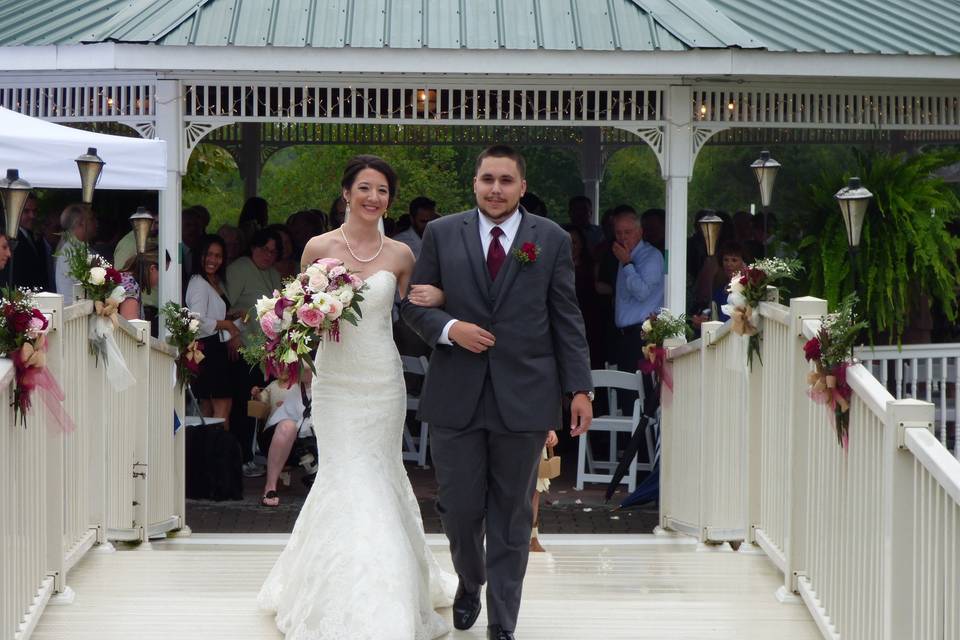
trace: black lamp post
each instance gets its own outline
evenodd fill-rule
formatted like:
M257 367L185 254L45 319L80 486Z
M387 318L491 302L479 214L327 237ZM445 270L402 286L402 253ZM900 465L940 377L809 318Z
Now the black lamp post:
M21 178L17 169L8 169L6 177L0 180L0 199L2 199L5 216L5 229L11 253L8 274L8 287L13 285L13 257L17 244L21 213L31 191L31 185Z
M856 260L859 249L862 229L869 203L874 194L861 185L859 177L851 177L847 186L841 189L835 194L841 213L847 234L848 249L855 292L859 293Z
M767 244L767 222L768 214L766 210L771 204L776 176L782 165L772 158L769 151L764 150L760 152L760 157L750 165L753 171L759 186L761 198L761 207L763 216L764 240L764 254L766 254Z
M138 283L143 286L144 278L143 261L142 257L146 250L146 245L149 233L154 221L153 217L144 206L139 206L134 214L128 217L133 230L136 246L138 269L137 275Z
M698 223L701 232L704 238L708 257L715 256L717 244L722 227L723 220L718 216L712 214L702 217ZM716 320L719 316L715 301L711 301L710 309L711 311L711 320Z
M76 159L80 174L82 190L82 202L88 204L92 203L94 191L96 185L101 175L102 169L105 163L97 154L97 148L89 147L87 152Z

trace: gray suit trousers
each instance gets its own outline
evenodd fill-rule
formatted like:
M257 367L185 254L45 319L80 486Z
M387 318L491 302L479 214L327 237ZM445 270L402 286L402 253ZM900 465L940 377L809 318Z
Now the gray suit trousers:
M499 624L505 630L515 630L521 599L523 580L527 566L532 519L532 497L536 486L537 472L546 437L545 431L512 431L507 429L497 407L492 386L487 378L474 416L466 429L454 429L431 424L431 450L439 486L438 509L449 541L454 566L467 592L477 592L485 582L488 624Z

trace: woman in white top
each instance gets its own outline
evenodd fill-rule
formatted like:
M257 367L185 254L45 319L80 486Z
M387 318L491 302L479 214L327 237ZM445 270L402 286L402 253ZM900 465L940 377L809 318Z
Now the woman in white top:
M229 430L229 419L232 403L231 369L227 359L226 341L239 335L239 329L227 313L228 305L225 294L225 242L219 235L205 235L195 257L194 274L189 282L186 293L186 306L200 317L200 336L205 357L201 363L198 377L191 386L196 396L200 399L202 411L206 415L224 419L225 428Z

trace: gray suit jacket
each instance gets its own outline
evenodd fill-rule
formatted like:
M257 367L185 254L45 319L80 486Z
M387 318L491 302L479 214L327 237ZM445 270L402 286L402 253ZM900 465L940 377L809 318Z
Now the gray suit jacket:
M466 428L474 414L488 373L505 426L513 431L541 431L560 428L561 394L592 389L588 350L581 313L575 296L574 271L568 234L554 222L521 210L521 223L496 281L490 280L478 230L478 213L476 209L430 221L423 236L423 246L410 283L437 285L445 291L446 301L444 308L421 308L404 299L401 308L402 317L434 350L419 401L420 418L429 423L452 428ZM474 323L496 335L496 346L480 355L459 347L438 344L443 328L451 318ZM538 246L541 250L535 262L522 265L513 254L516 249L529 242Z

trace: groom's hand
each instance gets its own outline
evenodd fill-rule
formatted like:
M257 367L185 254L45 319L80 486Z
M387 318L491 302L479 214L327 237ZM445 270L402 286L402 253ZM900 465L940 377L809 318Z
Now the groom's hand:
M461 321L456 321L450 328L448 336L453 343L474 353L482 353L495 345L495 336L478 325L472 323Z
M587 432L591 424L593 415L592 406L591 402L586 394L579 393L574 395L571 401L571 436L576 437L582 435Z

